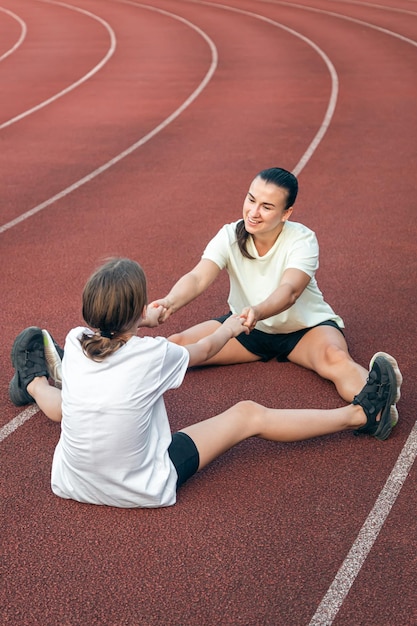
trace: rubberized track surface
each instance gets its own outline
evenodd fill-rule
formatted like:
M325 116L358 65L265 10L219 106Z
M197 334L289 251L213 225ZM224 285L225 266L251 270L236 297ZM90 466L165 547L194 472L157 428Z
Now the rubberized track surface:
M168 0L131 1L81 0L67 3L31 0L0 0L0 77L2 329L1 353L1 516L2 556L1 623L17 625L210 626L217 624L291 626L313 624L410 626L417 624L416 576L417 524L415 345L417 247L415 238L417 15L416 0L367 2L314 0L294 2L227 0L223 3ZM175 279L197 262L206 242L224 222L238 219L247 186L258 169L279 164L299 174L301 190L293 218L316 230L322 251L318 280L326 298L345 320L351 352L364 366L377 349L394 353L404 374L399 425L386 443L347 433L287 446L254 440L239 445L189 482L179 493L177 506L156 510L120 510L60 500L50 492L50 464L60 429L32 406L20 410L10 404L7 389L12 373L9 355L14 336L27 325L46 326L61 343L69 328L81 322L80 293L87 276L104 257L116 254L139 259L148 275L151 299L164 295ZM294 365L273 362L189 371L182 388L165 396L173 430L209 416L239 400L250 398L270 406L327 408L341 405L333 385ZM163 335L224 311L227 284L225 278L158 330Z

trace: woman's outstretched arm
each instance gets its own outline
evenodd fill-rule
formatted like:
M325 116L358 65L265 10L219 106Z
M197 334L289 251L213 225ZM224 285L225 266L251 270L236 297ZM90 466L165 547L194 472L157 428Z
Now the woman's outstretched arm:
M212 282L216 279L221 270L213 261L203 259L189 272L181 277L174 285L165 297L154 301L149 306L154 307L163 306L163 311L159 318L159 322L164 322L175 312L196 298L207 289Z

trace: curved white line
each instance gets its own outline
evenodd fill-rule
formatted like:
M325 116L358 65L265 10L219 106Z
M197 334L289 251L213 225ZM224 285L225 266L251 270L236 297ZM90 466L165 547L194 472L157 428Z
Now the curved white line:
M414 16L417 15L416 11L411 11L395 7L388 6L354 0L333 0L333 1L362 6L379 9L387 11L400 13Z
M286 2L281 0L261 0L262 2L272 4L280 5L326 15L361 25L388 35L398 39L404 42L417 47L417 43L416 41L390 30L362 20L331 11L328 11L304 5Z
M110 38L110 46L106 54L100 62L85 75L80 79L58 93L30 109L27 110L15 117L5 122L0 125L0 130L10 126L20 120L52 103L81 85L95 74L104 66L114 53L116 46L116 39L114 31L111 29L110 25L101 18L83 9L60 2L54 2L47 0L37 0L39 1L51 4L55 4L84 14L99 22L105 27L109 34Z
M417 422L416 422L406 442L384 487L380 493L373 507L349 552L325 595L319 605L308 626L331 626L376 540L381 529L387 517L399 494L417 455ZM358 24L378 31L417 47L417 42L392 31L364 21L337 13L281 1L282 0L261 0L271 4L278 4L331 16Z
M288 32L311 46L323 60L327 67L331 77L331 92L326 112L319 129L305 152L299 161L293 169L294 175L298 176L310 159L322 140L329 126L336 107L338 92L338 78L336 70L330 60L321 48L308 38L296 31L282 24L262 15L226 5L209 2L202 0L188 0L193 3L200 4L212 7L216 7L248 16L265 22Z
M21 27L21 33L19 38L17 42L7 51L0 57L0 61L2 61L14 52L21 45L25 38L27 33L27 28L25 23L19 16L12 12L0 6L0 11L1 11L8 15L17 21L18 21Z
M212 58L210 66L205 76L199 85L189 97L170 115L162 122L142 138L112 159L52 197L24 213L18 217L0 227L0 234L39 212L92 180L142 146L176 119L198 96L206 86L214 73L217 66L218 58L217 50L213 42L206 33L194 24L182 17L163 10L140 4L127 0L123 0L125 3L159 13L180 21L194 30L201 35L210 47Z
M386 483L350 551L310 622L310 626L327 626L331 625L374 543L405 481L417 455L417 421L408 438ZM273 4L280 4L326 14L360 24L398 38L412 45L417 45L414 41L386 29L352 18L338 14L300 5L296 5L278 1ZM300 172L310 158L324 134L330 122L334 109L329 105L322 126L311 144L296 167ZM0 429L0 442L36 413L38 409L36 405L27 409ZM101 168L92 173L97 175L141 145L159 131L154 130L127 151ZM285 29L299 37L299 34L265 17L221 5L216 5L223 8L248 14ZM40 210L80 185L75 184L42 205L38 205L33 211ZM183 105L176 113L182 112L186 107ZM168 120L172 121L177 115L173 114ZM86 176L81 184L92 178ZM338 76L334 73L332 81ZM313 44L314 49L321 50ZM164 123L157 128L162 129ZM1 233L6 228L2 226ZM301 36L303 40L310 41ZM326 54L322 58L327 59ZM18 222L14 221L11 225Z

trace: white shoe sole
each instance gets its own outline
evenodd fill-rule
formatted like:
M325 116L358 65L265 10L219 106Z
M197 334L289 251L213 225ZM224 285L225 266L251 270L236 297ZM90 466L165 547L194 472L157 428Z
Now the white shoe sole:
M62 362L60 357L55 347L54 342L51 336L48 331L43 329L42 331L44 347L45 359L48 371L50 377L53 381L55 386L60 389L62 388Z
M394 403L391 407L390 410L391 423L393 427L398 423L399 416L396 404L399 400L401 396L401 387L403 380L403 378L397 362L395 358L391 355L385 352L378 352L373 355L369 365L369 370L372 369L373 364L377 356L381 356L388 360L393 368L396 378L397 385L397 389L395 398Z

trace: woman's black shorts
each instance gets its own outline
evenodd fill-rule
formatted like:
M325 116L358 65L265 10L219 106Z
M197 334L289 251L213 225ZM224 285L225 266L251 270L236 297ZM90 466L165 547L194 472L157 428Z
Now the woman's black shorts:
M275 357L280 362L288 361L288 356L303 336L313 328L320 326L331 326L343 333L340 327L332 320L327 320L313 327L305 328L294 332L281 334L272 334L263 332L256 329L252 330L248 335L242 333L235 338L250 352L260 357L261 361L268 361ZM213 319L222 323L233 314L230 312L227 314Z

